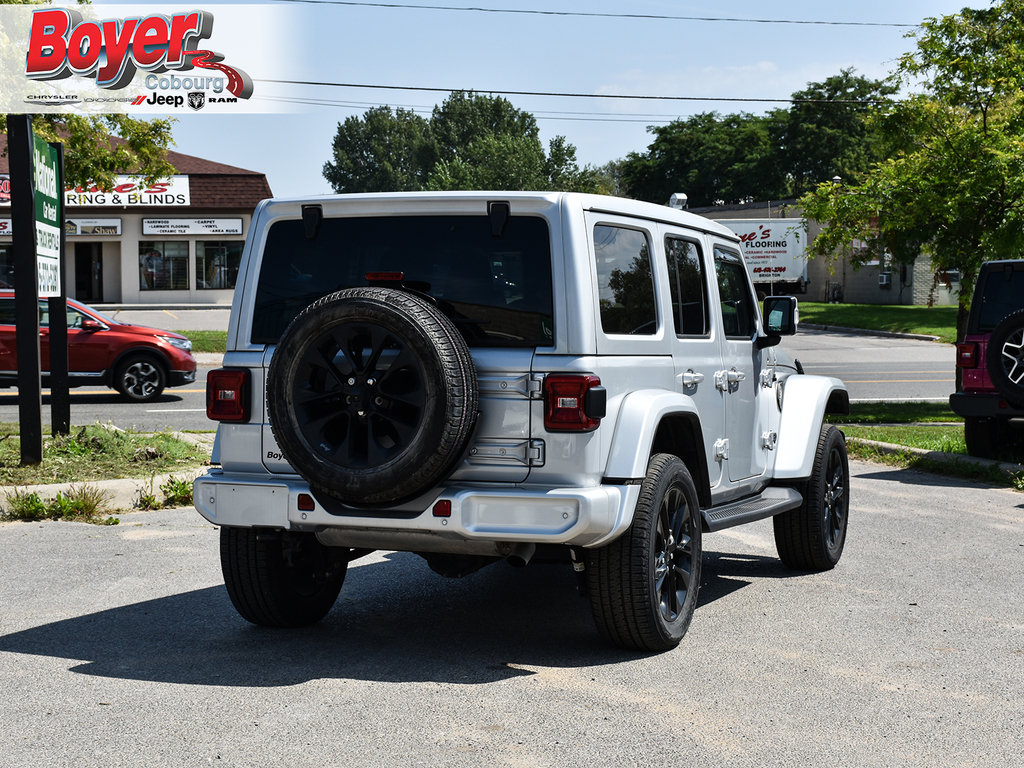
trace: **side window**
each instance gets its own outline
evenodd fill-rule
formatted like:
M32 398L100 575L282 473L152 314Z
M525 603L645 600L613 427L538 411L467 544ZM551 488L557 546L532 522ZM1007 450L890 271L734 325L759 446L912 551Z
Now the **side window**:
M756 328L756 306L748 286L746 270L738 253L724 249L716 245L713 250L720 296L724 333L726 337L752 339Z
M707 334L709 329L707 306L707 294L705 273L699 245L692 241L673 236L666 236L665 247L675 328L677 336L701 336Z
M597 225L594 229L594 243L598 280L601 323L605 334L653 335L657 329L657 318L650 249L646 235L641 231L608 225Z
M15 325L16 321L15 316L15 301L12 297L11 299L0 299L0 324L5 325Z
M84 315L80 312L69 306L68 306L66 311L67 317L67 324L68 328L81 328Z

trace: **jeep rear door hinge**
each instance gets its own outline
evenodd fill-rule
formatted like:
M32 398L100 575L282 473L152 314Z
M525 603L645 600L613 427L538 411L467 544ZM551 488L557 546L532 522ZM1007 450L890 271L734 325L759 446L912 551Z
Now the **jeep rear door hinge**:
M543 384L545 375L541 373L532 373L527 383L527 394L529 399L539 399L543 397Z
M728 460L729 456L729 439L720 439L714 443L714 454L716 460Z

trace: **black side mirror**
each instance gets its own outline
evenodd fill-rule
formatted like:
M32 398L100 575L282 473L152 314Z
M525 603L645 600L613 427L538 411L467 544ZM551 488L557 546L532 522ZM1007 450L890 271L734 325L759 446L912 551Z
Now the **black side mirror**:
M777 345L781 340L782 336L794 335L797 330L799 315L797 298L789 296L770 296L764 299L763 310L763 325L766 336L758 337L756 344L757 348L761 348Z

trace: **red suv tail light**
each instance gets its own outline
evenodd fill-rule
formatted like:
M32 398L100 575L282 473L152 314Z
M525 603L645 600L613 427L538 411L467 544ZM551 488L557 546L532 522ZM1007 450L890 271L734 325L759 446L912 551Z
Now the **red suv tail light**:
M978 367L978 344L971 342L962 342L957 344L956 366L959 368L970 369Z
M606 390L600 386L600 377L588 374L556 374L546 376L544 383L545 409L544 426L549 431L587 432L595 430L606 413Z
M250 413L250 370L243 368L227 368L210 371L207 377L207 418L223 422L248 422Z

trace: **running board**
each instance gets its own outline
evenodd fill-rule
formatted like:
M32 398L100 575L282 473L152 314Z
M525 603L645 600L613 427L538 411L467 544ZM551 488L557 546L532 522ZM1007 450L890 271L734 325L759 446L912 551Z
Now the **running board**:
M769 487L757 496L701 511L704 521L706 531L713 532L767 518L800 506L803 502L803 496L795 489L783 487Z

